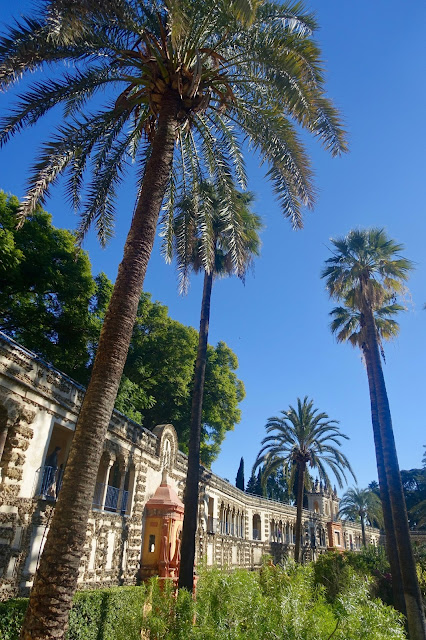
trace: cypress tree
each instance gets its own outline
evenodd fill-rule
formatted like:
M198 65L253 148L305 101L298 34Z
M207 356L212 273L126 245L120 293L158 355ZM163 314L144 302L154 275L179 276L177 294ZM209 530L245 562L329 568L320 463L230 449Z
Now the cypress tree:
M243 457L241 457L235 483L237 488L238 488L243 491L245 490L244 469L244 461Z

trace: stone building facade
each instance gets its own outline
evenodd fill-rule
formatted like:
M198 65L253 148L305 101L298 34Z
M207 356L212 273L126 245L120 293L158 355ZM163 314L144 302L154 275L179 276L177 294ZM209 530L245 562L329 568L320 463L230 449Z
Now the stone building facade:
M6 336L0 333L0 599L27 594L42 551L71 444L76 421L85 389ZM150 432L118 412L113 412L99 468L91 515L88 522L86 542L80 568L79 584L82 589L136 583L145 533L146 504L159 487L164 469L174 491L182 500L188 459L179 449L173 425L160 425ZM270 553L277 562L294 549L295 508L289 505L246 494L208 470L203 468L199 504L199 523L197 533L197 558L222 567L259 567L263 553ZM309 509L303 511L303 553L307 560L329 548L361 548L361 530L357 524L338 522L338 496L318 485L308 497ZM380 536L379 530L367 527L368 542L378 545Z

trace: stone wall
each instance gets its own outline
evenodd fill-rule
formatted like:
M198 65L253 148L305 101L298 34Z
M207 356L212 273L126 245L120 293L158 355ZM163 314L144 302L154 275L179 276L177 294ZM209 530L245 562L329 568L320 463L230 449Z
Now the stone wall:
M73 434L84 389L65 375L49 366L29 351L0 333L0 598L28 594L45 540ZM88 522L86 542L80 568L79 583L81 589L135 583L139 567L144 530L144 507L161 483L162 469L167 469L169 481L182 500L188 459L178 448L176 433L171 425L159 425L151 433L115 410L111 420L100 465L92 512ZM270 553L278 562L294 548L295 507L246 494L208 470L202 469L199 504L199 524L197 534L197 559L223 567L259 567L263 553ZM342 549L349 546L349 535L356 546L361 536L360 528L354 523L343 523L341 544L327 536L327 524L331 516L313 509L303 511L303 552L307 560L331 546ZM56 447L60 447L53 478L46 474L46 459ZM379 542L379 530L367 528L368 540L375 545ZM324 493L318 503L338 504L338 498Z

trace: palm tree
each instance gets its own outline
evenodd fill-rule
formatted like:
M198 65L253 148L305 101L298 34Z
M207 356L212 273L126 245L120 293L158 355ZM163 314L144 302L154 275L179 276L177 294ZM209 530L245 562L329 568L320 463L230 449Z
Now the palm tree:
M366 548L366 542L365 527L366 523L372 526L380 525L382 519L380 499L374 492L368 489L360 489L356 487L347 490L343 496L340 502L339 516L352 521L360 520L362 532L362 544Z
M394 301L397 294L402 292L412 266L411 262L399 254L404 247L388 238L382 229L352 230L345 238L332 240L335 252L327 261L322 274L330 296L343 302L345 309L339 307L330 313L335 317L330 327L337 332L338 340L348 340L355 346L360 346L365 360L369 385L371 409L381 498L390 564L393 575L393 583L397 586L400 574L405 603L410 637L416 640L426 640L426 630L422 602L410 540L407 514L394 439L389 405L380 357L383 353L382 340L396 335L398 328L391 316L402 308ZM352 325L340 320L348 310Z
M306 471L308 465L317 471L320 478L328 486L332 486L327 472L327 466L331 469L338 482L339 486L343 486L342 478L346 481L345 470L347 470L355 477L347 458L335 445L340 446L342 439L349 438L339 430L338 421L330 420L326 412L318 413L318 409L313 408L313 401L306 396L303 400L297 399L297 409L290 406L288 410L281 412L281 416L269 418L266 425L266 430L269 435L262 440L262 447L255 462L254 468L264 464L263 479L282 466L289 476L288 487L291 492L297 475L296 499L297 503L295 557L296 562L300 561L301 532L302 522L303 495L304 487L310 490L310 476Z
M166 239L164 246L167 259L171 261L173 254L177 257L182 292L187 289L190 271L204 271L204 278L198 348L194 374L194 382L192 396L187 474L185 489L185 510L182 535L181 558L179 578L179 587L192 591L195 554L195 547L198 511L200 450L203 399L212 288L214 279L234 274L243 279L255 256L259 255L260 243L258 234L262 226L259 216L251 212L250 207L253 201L253 194L233 192L231 208L222 192L209 183L202 183L198 191L177 204L175 218L166 217L163 234ZM166 241L173 232L174 242Z
M378 421L377 402L372 375L368 377L369 382L372 418L380 486L371 487L381 498L386 536L386 548L393 578L392 584L395 606L406 616L405 600L402 588L402 581L398 551L393 524L393 519L387 482L380 436L380 429ZM371 368L365 335L364 323L361 312L353 305L353 301L351 297L345 300L347 306L334 308L330 313L332 320L330 327L339 342L349 342L352 346L361 348L368 372ZM383 298L378 301L379 307L373 309L374 318L380 350L384 358L383 340L391 339L397 336L399 332L399 326L393 317L405 308L394 301L394 294L384 293Z
M313 206L314 194L309 160L295 129L300 126L320 139L333 156L347 149L337 111L325 96L324 76L319 49L311 37L317 23L299 4L242 1L206 3L201 0L117 0L105 3L89 0L73 3L52 0L39 8L37 14L17 20L0 39L0 88L5 91L20 78L39 70L43 75L18 97L18 102L1 123L0 145L24 128L32 126L54 107L63 106L64 120L39 152L21 209L21 218L30 213L60 175L67 175L67 193L82 215L78 233L81 238L92 224L104 244L113 232L116 190L130 161L136 167L138 180L136 202L122 260L103 327L91 377L80 412L71 453L30 600L22 637L61 637L65 632L68 613L76 584L98 465L127 353L141 291L154 240L160 210L167 191L167 207L171 209L179 194L187 195L203 179L214 179L230 202L233 178L245 189L246 175L240 140L247 139L265 163L283 212L295 228L302 227L302 206ZM74 28L77 13L80 29Z

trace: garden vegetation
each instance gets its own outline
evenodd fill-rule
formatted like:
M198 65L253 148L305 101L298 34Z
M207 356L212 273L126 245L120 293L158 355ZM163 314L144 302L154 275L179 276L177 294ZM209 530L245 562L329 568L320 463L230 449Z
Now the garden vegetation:
M374 550L363 558L361 554L326 554L316 563L306 566L297 565L291 561L285 566L269 566L266 561L260 573L238 570L231 573L214 569L202 569L198 583L196 600L185 590L181 590L175 598L169 581L161 589L158 578L140 587L125 587L77 593L74 600L67 639L72 640L167 640L329 640L396 640L406 638L401 614L374 596L377 586L372 574L373 568L387 561ZM27 599L19 599L0 605L0 632L4 640L18 640L19 629L27 604Z

